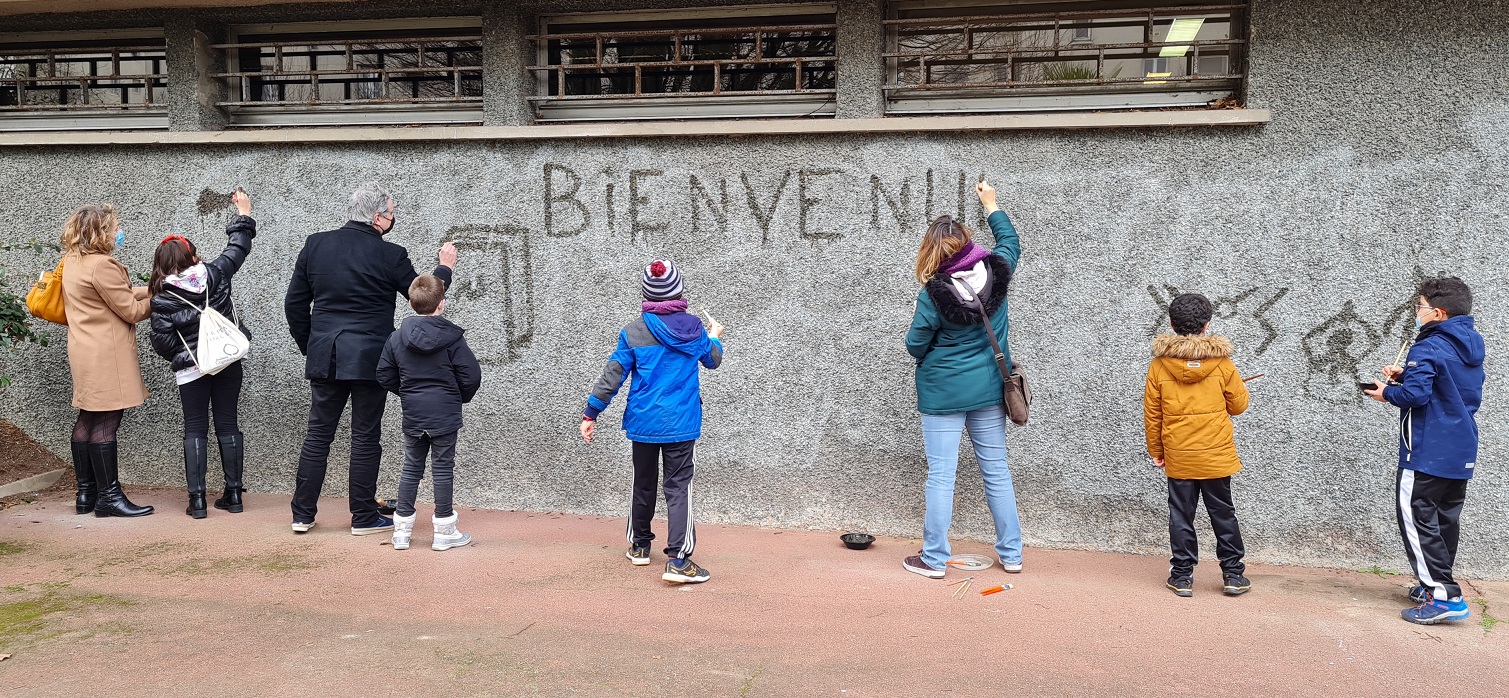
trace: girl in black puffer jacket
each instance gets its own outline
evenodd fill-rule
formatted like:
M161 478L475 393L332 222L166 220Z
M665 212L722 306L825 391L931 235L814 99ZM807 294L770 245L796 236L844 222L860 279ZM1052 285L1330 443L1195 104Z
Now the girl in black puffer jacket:
M225 479L225 490L214 506L234 513L242 511L243 436L238 427L237 404L244 376L240 360L213 375L200 374L195 360L200 310L206 304L234 322L250 338L232 304L231 279L249 255L256 223L249 215L252 204L240 188L232 198L240 214L227 224L228 245L220 256L209 263L202 263L193 244L182 236L170 235L157 247L149 288L152 294L151 339L154 350L169 362L176 377L184 413L184 455L189 504L186 513L195 519L206 518L207 447L211 404Z

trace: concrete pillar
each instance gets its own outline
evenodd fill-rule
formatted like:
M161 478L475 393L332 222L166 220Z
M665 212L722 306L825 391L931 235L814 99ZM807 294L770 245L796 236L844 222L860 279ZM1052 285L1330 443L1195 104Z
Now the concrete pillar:
M838 69L836 104L837 118L874 118L884 116L884 94L885 64L883 59L885 32L882 22L885 15L885 0L839 0L836 12Z
M224 129L228 121L225 111L216 105L224 92L223 83L210 75L224 69L224 54L209 47L223 38L223 29L215 25L199 22L189 13L173 13L164 23L168 81L168 111L170 131L211 131Z
M519 126L533 123L533 112L527 99L532 93L535 77L524 68L534 63L533 47L526 37L533 32L530 14L516 2L491 2L484 4L482 16L484 123L489 126Z

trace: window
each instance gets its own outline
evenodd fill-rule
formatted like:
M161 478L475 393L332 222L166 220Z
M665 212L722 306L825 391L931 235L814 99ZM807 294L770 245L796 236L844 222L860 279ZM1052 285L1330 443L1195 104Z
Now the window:
M440 19L327 24L296 24L236 28L232 42L215 46L226 51L226 72L215 75L227 81L227 99L218 104L228 110L234 124L256 126L439 123L480 123L482 119L482 59L480 19Z
M767 6L679 12L656 11L552 16L541 21L542 33L533 37L539 63L529 68L536 76L536 96L531 98L539 121L833 116L837 63L833 5L829 5Z
M166 128L166 52L161 30L107 32L85 39L74 33L53 35L35 34L0 34L0 130L44 130Z
M1210 5L1176 1L1150 2L1006 0L894 0L887 8L887 113L992 112L1199 106L1240 97L1245 75L1245 4Z

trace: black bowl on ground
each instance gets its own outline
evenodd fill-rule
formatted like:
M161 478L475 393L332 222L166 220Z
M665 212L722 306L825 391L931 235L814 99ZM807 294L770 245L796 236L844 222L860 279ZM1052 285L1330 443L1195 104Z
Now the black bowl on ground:
M875 539L874 536L863 533L845 533L840 537L846 547L855 550L862 550L868 548Z

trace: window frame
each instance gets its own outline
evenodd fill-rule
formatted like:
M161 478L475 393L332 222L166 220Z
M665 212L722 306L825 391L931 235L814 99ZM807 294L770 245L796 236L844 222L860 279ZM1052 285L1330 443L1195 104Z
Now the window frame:
M1049 4L1043 0L887 0L885 15L885 112L894 116L920 116L950 114L1181 108L1203 108L1216 104L1245 103L1250 43L1247 38L1252 0L1213 0L1185 2L1178 0L1142 0L1138 2L1109 2L1105 0L1065 0L1051 5L1080 7L1041 13L1023 12L1022 17L1062 14L1058 31L1069 33L1070 39L1051 49L1056 53L1095 50L1103 57L1097 62L1098 77L1066 80L1040 87L1029 80L1017 85L908 86L899 81L901 50L898 27L923 20L901 19L902 12L957 9L956 15L936 18L933 22L963 24L963 18L1006 17L1015 15L991 15L984 8L1017 5L1024 7ZM1225 9L1230 23L1227 39L1197 41L1198 45L1218 44L1226 47L1227 73L1198 83L1190 78L1105 77L1106 47L1123 46L1097 39L1093 19L1086 20L1086 14L1105 13L1094 18L1126 20L1150 9L1177 15L1181 10L1191 14L1212 14L1212 10ZM1085 42L1076 37L1083 21L1090 21L1091 38ZM1182 46L1183 42L1155 42L1145 35L1144 51L1171 43ZM1198 74L1198 50L1190 62ZM983 8L977 16L968 11L972 8ZM1013 72L1005 82L1015 82Z
M526 80L528 99L536 123L764 118L833 118L837 112L837 71L841 69L837 46L837 2L746 5L742 6L543 14L537 18L536 32L527 37L532 44L534 63L526 68L531 75ZM835 45L832 56L809 58L810 62L831 64L835 77L834 88L803 88L777 93L743 94L731 92L707 93L663 93L620 96L606 95L564 96L550 93L551 72L559 71L561 65L550 63L549 38L575 34L568 27L615 23L626 25L620 30L581 33L609 33L634 32L633 26L687 20L746 18L756 27L761 17L813 16L811 25L832 27ZM644 30L672 32L695 30L695 26L687 29Z
M166 130L169 125L167 92L168 88L167 50L164 30L158 26L78 32L0 32L0 54L25 56L67 51L73 47L77 53L100 53L129 48L160 50L163 57L129 59L161 61L161 72L142 75L93 76L103 78L142 78L147 84L140 88L120 88L146 90L147 101L136 104L97 104L37 105L28 109L19 104L0 108L0 132L26 131L149 130ZM153 100L153 90L162 90L163 101ZM39 48L51 43L53 48ZM160 79L161 84L149 84Z
M226 27L226 40L211 47L223 53L225 71L211 74L225 85L226 97L216 104L227 112L230 127L454 125L481 125L484 121L485 79L483 66L467 67L465 72L475 72L484 92L474 97L402 101L384 99L298 104L272 102L263 104L245 98L245 86L236 84L258 71L241 71L241 49L270 44L314 45L321 41L335 44L398 43L416 39L477 41L477 52L485 53L481 16L456 16L361 20L340 20L233 25ZM391 32L399 30L410 31L410 37L393 36L367 40L358 37L363 33ZM312 75L318 85L317 75L330 72L312 67L309 71L291 71L281 74ZM341 34L346 38L309 39L307 44L299 44L301 36ZM457 84L461 83L460 68L447 67ZM435 32L457 32L455 36L438 36ZM262 37L251 42L243 37Z

